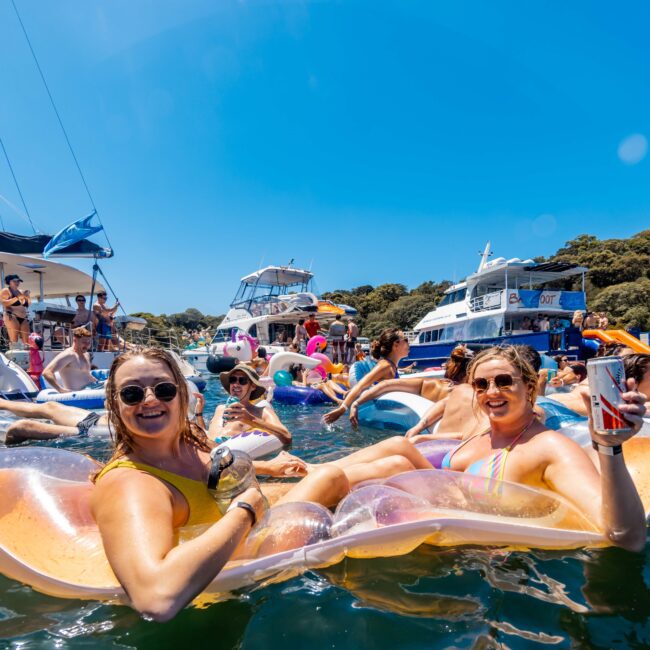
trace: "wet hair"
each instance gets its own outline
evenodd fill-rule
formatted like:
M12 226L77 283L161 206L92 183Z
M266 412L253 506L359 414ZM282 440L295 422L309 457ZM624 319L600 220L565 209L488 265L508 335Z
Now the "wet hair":
M531 404L534 405L537 394L537 384L538 378L537 373L527 357L521 351L522 346L506 346L504 347L493 347L482 351L474 357L469 365L468 372L468 382L472 383L477 367L484 363L496 359L501 359L511 364L514 368L520 372L523 381L530 392L529 397Z
M623 356L623 362L625 370L626 378L633 378L638 384L643 380L646 373L650 371L650 354L638 353Z
M119 368L127 362L137 358L143 358L148 360L165 364L173 375L173 382L177 385L179 404L179 416L178 427L180 438L190 445L204 451L209 451L210 447L208 439L204 432L196 425L190 422L188 415L189 396L187 383L180 369L174 359L167 351L157 348L143 348L138 350L128 351L115 358L112 364L106 386L106 404L110 433L114 446L114 451L110 461L128 454L134 449L134 443L133 436L124 423L120 411L119 392L116 385L116 374Z
M522 344L513 346L511 346L517 348L518 351L531 365L537 374L542 366L542 359L539 353L533 346L526 344Z
M397 328L390 328L382 331L378 339L373 341L371 345L371 354L374 359L384 359L389 356L392 351L394 344L403 339L403 334L401 330Z
M299 375L303 368L302 364L292 364L288 367L288 371L291 375L294 381L298 381L298 379Z
M445 372L444 377L456 383L464 383L467 378L467 370L470 362L473 357L473 352L463 345L457 345L452 351L449 359L445 365Z
M72 333L75 338L83 338L92 337L92 333L87 329L84 327L78 327L74 329L73 328Z
M626 356L632 354L633 352L632 348L623 344L617 343L609 343L605 344L601 344L598 350L596 355L597 357L618 356Z
M578 378L579 382L581 382L587 377L587 373L585 365L581 363L576 362L568 364L573 372Z
M259 347L257 350L258 357L262 359L266 359L267 355L267 352L266 348L262 347Z

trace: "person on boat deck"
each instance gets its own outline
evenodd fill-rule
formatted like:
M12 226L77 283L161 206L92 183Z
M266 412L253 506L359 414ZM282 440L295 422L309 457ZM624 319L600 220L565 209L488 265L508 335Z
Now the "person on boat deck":
M583 328L584 330L588 330L597 329L599 324L599 317L593 312L588 312L585 318L584 317Z
M73 338L72 345L52 359L43 371L42 376L51 386L61 393L80 390L97 381L91 373L91 364L88 352L92 341L91 331L81 327L72 331ZM58 372L59 379L55 376Z
M258 374L251 368L243 364L239 364L228 372L221 372L220 377L221 384L230 397L239 401L228 405L223 404L218 406L209 425L208 434L211 439L228 438L246 431L259 430L266 431L273 434L281 440L283 444L290 444L292 435L282 423L270 404L256 405L251 402L264 396L266 390L260 381Z
M106 304L107 298L107 293L102 291L97 294L97 300L92 309L97 319L98 351L110 351L111 347L113 323L114 318L120 303L118 300L112 308L108 308Z
M377 398L386 393L394 391L415 394L435 403L427 412L418 424L410 429L406 436L415 436L434 424L446 411L446 401L455 386L464 383L466 379L467 367L474 353L464 345L460 344L453 349L449 359L445 365L445 378L419 377L392 379L383 381L365 391L350 407L350 420L354 426L358 426L358 407L362 404ZM446 426L445 431L459 432L458 428L450 429ZM454 422L454 426L458 427L460 423ZM467 428L463 425L461 429Z
M484 350L475 357L469 367L469 380L475 394L476 404L488 418L489 428L466 439L443 459L442 468L553 490L573 503L616 545L635 551L643 550L646 540L646 526L643 506L627 469L620 445L640 429L645 409L646 396L638 392L634 379L628 379L628 391L622 394L620 409L631 428L630 432L614 436L597 434L589 424L600 472L586 452L573 441L559 432L547 429L536 416L534 409L538 376L533 368L514 346ZM499 481L489 481L486 485L486 492L499 490ZM589 395L586 389L582 394L586 409L591 408Z
M307 322L303 325L306 331L309 338L313 338L315 336L321 331L321 327L319 322L315 319L315 314L309 314Z
M187 420L188 402L187 385L175 362L163 349L149 349L122 354L114 359L107 384L107 404L110 426L114 434L115 449L112 459L94 478L95 486L91 496L91 510L100 531L106 556L117 578L135 609L157 621L170 620L213 580L266 509L264 497L257 486L249 488L235 498L225 513L221 512L207 488L212 444L201 430ZM263 493L270 489L277 503L310 501L332 508L359 482L389 476L416 468L431 468L427 460L404 438L393 438L334 462L307 468L307 475L297 483L262 486ZM179 527L205 525L205 531L178 546L176 532ZM288 549L304 545L304 539L287 538ZM251 386L237 383L248 390Z
M584 323L584 313L580 310L576 310L573 315L572 320L572 326L582 331Z
M354 322L353 318L349 318L347 324L346 347L346 356L345 363L350 366L355 360L357 341L359 334L359 326Z
M96 328L97 322L97 315L91 310L87 309L86 304L86 298L82 295L77 295L75 299L77 310L71 324L72 328L80 327L84 327L92 332Z
M309 335L305 327L305 319L299 319L298 324L295 329L295 336L293 342L299 352L304 352Z
M399 378L397 367L401 359L407 356L409 351L409 343L401 330L394 328L383 330L378 340L372 342L371 354L374 358L379 360L372 370L361 379L347 394L344 400L338 407L324 415L325 422L331 424L340 418L352 405L361 394L372 385L383 380Z
M334 364L341 362L342 364L345 360L345 344L344 339L346 332L346 327L341 319L341 315L337 314L334 321L330 326L328 333L328 338L330 338L332 346L332 359Z
M4 313L4 322L9 338L11 344L17 344L19 337L24 345L28 345L28 339L30 332L30 327L28 315L28 308L31 302L29 289L22 292L19 287L22 280L17 274L10 274L5 277L5 282L7 286L0 291L0 299L2 302Z

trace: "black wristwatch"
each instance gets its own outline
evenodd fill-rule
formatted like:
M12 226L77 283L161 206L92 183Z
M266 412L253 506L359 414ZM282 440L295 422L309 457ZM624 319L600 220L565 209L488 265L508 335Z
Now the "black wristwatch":
M241 508L247 511L251 515L252 519L252 526L256 526L255 525L257 521L257 516L254 507L250 504L242 500L238 500L231 503L226 512L227 513L236 508Z

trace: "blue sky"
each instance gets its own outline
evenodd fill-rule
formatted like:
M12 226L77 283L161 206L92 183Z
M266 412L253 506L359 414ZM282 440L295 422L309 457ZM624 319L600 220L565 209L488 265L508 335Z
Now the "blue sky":
M645 155L650 134L650 46L646 33L650 10L644 2L613 6L605 2L327 1L73 0L16 0L117 256L102 266L128 311L174 312L193 306L207 313L224 312L242 276L263 264L295 262L314 270L320 291L397 281L413 287L426 280L457 279L474 270L486 240L491 238L496 255L525 257L551 254L566 241L586 231L602 238L628 236L650 226L649 161ZM0 2L0 131L34 222L47 233L89 213L91 207L55 119L9 1ZM20 201L4 160L0 159L0 194L17 205ZM0 203L0 214L7 229L29 234L29 226Z

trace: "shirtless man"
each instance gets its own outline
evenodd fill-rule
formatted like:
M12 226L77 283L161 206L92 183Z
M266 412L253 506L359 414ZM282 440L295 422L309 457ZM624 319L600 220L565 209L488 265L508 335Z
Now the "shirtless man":
M51 386L61 393L71 391L80 390L96 381L91 372L90 358L88 353L92 340L92 335L87 329L80 327L72 330L73 338L72 346L62 352L53 359L43 371L42 376ZM58 371L61 383L57 382L55 375Z
M83 327L87 327L89 324L92 327L96 326L97 319L95 313L86 308L86 298L82 295L77 295L75 299L77 306L77 311L73 319L72 324L72 328Z

